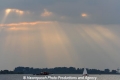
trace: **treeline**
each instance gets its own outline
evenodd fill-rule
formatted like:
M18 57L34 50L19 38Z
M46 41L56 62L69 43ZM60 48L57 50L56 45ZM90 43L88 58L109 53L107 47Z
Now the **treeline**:
M3 70L0 71L0 74L38 74L38 73L46 71L47 72L55 74L82 74L84 69L85 68L81 68L67 67L62 67L48 68L37 68L23 67L16 67L13 71ZM111 70L111 71L108 69L106 69L102 71L103 70L93 69L89 69L87 68L88 75L89 74L118 74L116 70Z

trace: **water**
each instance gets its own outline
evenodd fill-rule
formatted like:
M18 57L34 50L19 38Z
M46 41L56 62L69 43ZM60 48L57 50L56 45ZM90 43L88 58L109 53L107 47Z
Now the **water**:
M32 77L36 78L34 77L40 78L44 78L49 76L49 77L53 78L54 77L58 78L58 76L61 77L66 77L64 76L69 77L75 78L82 77L82 75L76 74L54 74L46 76L44 75L40 75L34 76L36 75L31 75L21 74L23 75L19 74L12 74L2 75L1 73L0 78L0 80L38 80L36 79L22 79L27 77L31 78L29 77L34 78ZM120 75L89 75L89 77L97 77L97 80L120 80ZM57 79L37 79L40 80L59 80ZM77 79L58 79L61 80L79 80ZM78 79L81 80L88 80L86 79ZM94 79L88 79L91 80L96 80Z

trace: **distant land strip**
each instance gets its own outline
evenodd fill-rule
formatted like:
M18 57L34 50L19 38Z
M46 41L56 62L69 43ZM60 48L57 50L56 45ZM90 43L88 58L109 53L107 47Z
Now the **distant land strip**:
M44 71L55 74L82 74L84 69L85 68L81 68L69 67L62 67L48 68L38 68L24 67L17 67L12 71L6 70L2 70L1 69L0 74L39 74L40 72L44 72ZM86 68L89 75L90 74L118 74L118 71L117 70L103 69L105 70L92 69Z

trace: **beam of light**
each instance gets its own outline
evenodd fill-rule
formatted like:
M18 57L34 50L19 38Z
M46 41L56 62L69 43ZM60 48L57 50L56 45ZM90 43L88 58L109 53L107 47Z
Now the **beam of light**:
M104 43L104 40L102 36L97 33L94 29L91 28L93 27L83 27L83 29L93 40L94 38L94 42L95 41L98 43Z
M27 12L17 9L13 9L7 8L9 9L5 9L5 13L3 18L1 22L3 24L6 20L10 13L15 13L19 15L23 15L24 13L28 13L28 10Z
M44 27L46 26L42 27L41 31L40 29L40 34L42 39L43 47L44 45L44 50L46 54L47 58L49 62L48 64L52 67L54 67L50 64L55 64L57 66L63 66L61 65L67 66L66 65L65 63L62 63L62 65L60 64L58 64L62 62L60 61L64 61L60 58L64 58L65 60L64 62L68 62L67 65L70 65L68 66L73 65L74 65L74 62L71 57L69 53L69 51L73 50L72 49L70 50L66 48L66 44L69 44L70 46L69 40L60 27L56 26L58 27L55 26L47 27L48 26ZM57 62L57 63L54 61L55 59Z
M82 39L86 41L87 44L89 45L91 48L94 49L94 45L90 43L92 43L92 40L91 39L89 39L89 37L88 37L89 35L87 34L83 28L86 27L85 25L84 27L80 27L75 30L78 32L79 35L80 35L80 37L82 37ZM82 25L83 26L83 25Z
M9 28L10 32L9 36L5 39L5 49L17 56L19 55L21 57L16 57L19 58L21 60L20 58L25 58L26 60L25 62L23 61L25 64L29 64L29 60L31 60L33 62L31 64L37 64L43 61L47 62L48 66L52 66L50 67L57 66L73 66L75 62L75 60L80 60L80 65L82 61L82 64L82 65L87 64L87 61L83 61L83 60L87 59L81 59L81 54L86 57L86 56L90 55L90 57L94 59L91 54L97 54L100 56L101 54L108 55L109 58L113 59L113 61L119 60L118 59L114 60L115 59L114 55L120 56L116 53L118 53L115 48L113 48L109 41L110 40L114 41L115 43L114 37L116 40L116 37L114 33L108 29L104 28L104 26L98 27L98 25L91 25L87 26L81 25L84 27L80 27L79 25L66 26L68 27L65 29L66 25L62 26L64 25L59 24L56 22L47 22L37 21L35 22L26 22L7 24L1 24L1 26L11 26L7 28ZM90 51L94 51L95 53L88 52L87 55L83 55L88 51L86 50L90 48L89 52ZM83 48L81 49L77 51L76 46L77 43L77 48ZM104 53L101 53L97 51L102 50L103 48L103 52ZM35 27L30 27L30 25L33 26ZM77 56L74 54L78 53ZM70 35L68 32L68 31L71 33ZM98 49L98 45L99 47L101 49ZM33 61L30 59L35 59ZM59 63L62 61L64 63ZM73 55L74 56L76 57L73 58ZM93 62L95 61L97 60L93 60ZM78 33L78 34L76 33L77 31ZM84 47L84 50L81 50L83 49ZM31 29L30 31L28 30ZM17 53L19 52L20 54ZM71 39L72 37L72 41ZM89 48L88 46L89 44ZM96 46L97 44L97 48ZM64 57L64 61L63 59Z
M4 21L5 22L8 15L7 14L5 15L4 16L1 22L0 26L3 26Z
M109 54L110 53L114 53L114 54L110 54L110 57L112 55L112 57L115 55L119 56L119 53L118 53L116 48L118 48L120 44L119 40L120 42L120 38L117 36L111 31L107 28L106 27L98 26L99 27L95 27L95 28L103 37L107 39L107 43L106 41L107 45L104 46L109 50L107 50ZM116 46L114 49L113 45ZM115 59L118 60L118 58ZM109 44L108 42L109 40Z
M5 14L3 18L1 23L3 24L5 21L7 17L11 11L11 9L6 9L5 12Z
M119 61L116 61L119 59L115 59L114 56L115 55L119 56L118 53L115 48L113 48L111 44L107 41L107 39L103 36L95 29L98 25L88 25L90 26L86 25L78 25L81 27L77 27L76 30L76 32L77 30L79 34L86 43L86 44L84 43L83 41L84 45L83 45L84 48L82 49L87 49L83 52L86 54L84 57L86 56L86 58L88 54L89 58L90 59L86 59L91 61L93 62L90 62L92 65L93 66L97 66L93 64L96 63L96 61L94 61L94 59L96 59L96 58L93 58L90 56L93 55L97 57L101 57L99 56L103 57L102 58L98 58L97 58L99 61L97 61L98 63L100 62L100 64L102 59L103 58L103 61L104 59L105 58L107 57L104 57L101 56L102 55L105 54L103 55L108 56L107 59L106 58L104 62L105 63L101 63L103 64L109 67L110 65L111 67L110 63L107 62L108 57L109 59L110 60L115 63ZM85 63L90 63L88 62L90 61L85 61L87 60L83 61L86 66L87 64ZM93 53L91 54L90 53L91 50L93 50ZM116 54L111 54L112 52ZM87 45L87 47L84 47L84 46ZM103 28L105 27L103 26L102 26ZM113 34L112 32L111 34ZM88 50L89 52L87 52Z
M60 28L56 22L35 22L36 24L31 26L35 26L33 27L29 27L29 24L33 23L25 22L24 22L20 24L15 26L15 27L8 27L10 30L9 34L11 34L6 40L6 45L7 49L11 46L10 50L12 51L10 52L14 51L17 53L14 55L24 56L22 57L26 59L25 63L27 61L29 61L29 58L28 55L32 55L33 56L37 55L42 56L40 55L44 56L45 63L46 61L48 65L48 66L52 67L57 66L69 66L74 65L74 59L73 61L69 53L69 52L73 52L74 54L74 51L72 51L72 47L69 46L71 46L70 42L63 30ZM23 27L27 28L28 30L24 31L21 31L18 29L22 28L21 25L26 24ZM37 61L32 63L34 63L34 64L40 61L42 62L43 61L39 60L39 57L33 61ZM65 58L64 63L60 63L63 59L61 58ZM41 53L37 53L40 49L41 48L43 49L39 52ZM20 52L22 54L16 54L18 53L16 51ZM29 29L32 29L31 32L29 32ZM18 47L20 48L18 49L14 49ZM69 47L69 48L67 47L68 45ZM19 31L14 31L17 30ZM37 47L32 47L35 46ZM36 49L37 51L35 51ZM20 43L17 43L18 42ZM69 49L70 48L70 51ZM31 53L32 52L34 53Z
M109 30L109 29L104 27L104 29L102 26L98 26L94 28L100 33L100 34L106 38L107 38L111 41L117 45L120 44L120 38L114 34L113 33L113 32Z
M114 59L113 61L116 61L117 63L118 59L115 60L114 55L120 56L119 55L115 48L113 48L110 42L107 42L112 39L113 40L114 37L115 37L114 34L112 32L109 32L109 30L104 33L108 33L112 35L111 37L113 37L113 38L110 39L110 38L107 37L103 37L106 36L106 34L103 34L103 32L104 30L106 30L106 28L102 27L103 31L99 33L98 31L95 29L97 26L91 28L91 27L85 27L83 29L89 35L90 38L97 43L97 44L100 48L103 49L109 57L109 58ZM114 54L110 54L110 53L114 53ZM116 45L115 43L114 45ZM102 35L101 34L102 34ZM107 39L106 38L107 38Z
M29 64L28 62L29 60L30 55L33 56L36 54L34 52L34 55L30 54L29 53L29 51L28 46L31 50L32 53L32 50L35 50L29 46L32 45L34 45L34 42L32 42L34 39L34 37L30 35L26 34L28 33L21 34L17 34L17 32L10 32L8 36L6 37L5 42L5 47L3 48L8 49L6 50L10 52L8 53L12 53L14 56L13 57L15 58L10 60L13 62L15 61L13 60L17 60L17 61L16 65L18 62L20 66L21 62L23 66L25 66ZM20 60L23 59L24 59L24 61ZM15 35L16 33L17 35L18 36ZM12 54L7 54L10 55ZM19 55L18 53L19 51ZM29 57L27 56L29 55ZM20 57L17 57L18 56Z
M81 37L85 41L89 49L90 48L95 51L94 52L97 52L97 49L95 48L95 45L91 43L93 43L93 41L89 38L88 34L83 30L83 27L78 27L78 28L76 28L76 32L78 32L80 38ZM86 60L83 59L80 59L83 64L82 64L83 67L85 67L87 64L86 64L87 63ZM85 51L87 53L87 50L86 50L87 48L83 48ZM87 54L86 56L83 57L87 57L87 55L90 57L89 55L91 54ZM81 25L85 27L87 27L85 25ZM92 63L95 63L93 60ZM92 59L89 59L89 60L92 60ZM82 58L81 56L80 58ZM91 64L94 65L94 64ZM95 54L93 53L93 54ZM83 65L84 65L84 66Z

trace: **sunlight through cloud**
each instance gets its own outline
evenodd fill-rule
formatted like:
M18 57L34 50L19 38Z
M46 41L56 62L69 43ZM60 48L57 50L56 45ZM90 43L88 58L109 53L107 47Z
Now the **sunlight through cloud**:
M25 26L26 24L26 26L30 25L43 24L44 24L57 23L56 21L38 21L34 22L26 22L16 23L4 24L0 24L0 27L11 26L11 27L16 26Z
M14 9L8 8L9 9L5 9L5 13L3 18L1 22L2 24L6 21L7 17L11 14L9 13L14 13L21 16L22 15L26 13L29 14L29 11L23 11L18 9Z
M21 10L17 9L9 9L11 8L5 10L6 14L9 14L10 12L14 12L20 15L23 15L25 12Z
M51 12L46 9L44 9L44 12L40 15L43 17L48 17L52 15L54 13Z
M89 16L85 13L82 13L81 15L82 17L86 17Z

